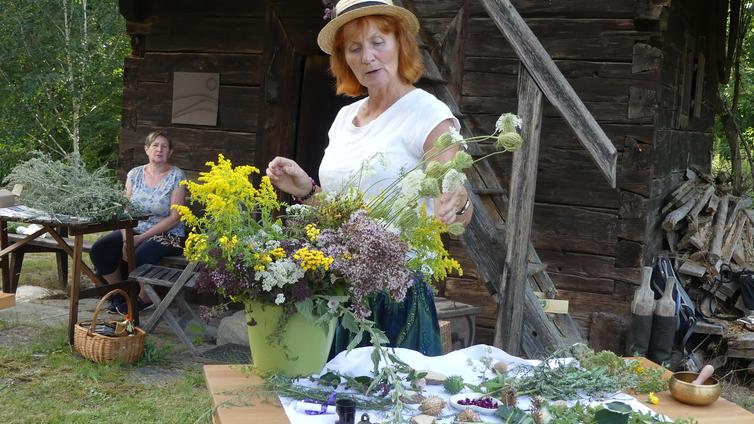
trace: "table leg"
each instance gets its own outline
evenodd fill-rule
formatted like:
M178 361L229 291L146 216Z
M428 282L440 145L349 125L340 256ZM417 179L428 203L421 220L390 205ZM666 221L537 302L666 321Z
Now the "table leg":
M74 342L74 327L77 323L78 307L79 294L80 288L82 255L83 243L83 235L78 234L74 236L73 259L73 274L72 283L70 287L70 300L69 323L68 330L69 342L72 346Z
M72 259L74 255L73 251L63 238L57 233L55 229L48 225L44 225L44 227L47 231L57 242L60 248L64 250ZM84 263L80 261L80 270L84 272L90 279L91 281L95 282L95 285L105 285L106 283L103 278L98 276ZM84 236L84 233L81 233L80 236ZM83 241L82 246L83 248Z
M10 267L8 255L5 255L0 258L0 265L2 268L2 292L11 293ZM0 220L0 250L3 250L9 246L7 227L7 222L4 220Z
M127 261L127 267L129 276L135 267L135 257L133 236L134 235L132 226L124 229L125 234L125 238ZM138 300L140 289L139 283L135 283L130 286L129 294L133 302L134 308L132 319L136 325L139 325L139 317Z
M129 274L134 270L135 266L135 252L134 254L133 228L125 228L125 237L127 260L128 272Z

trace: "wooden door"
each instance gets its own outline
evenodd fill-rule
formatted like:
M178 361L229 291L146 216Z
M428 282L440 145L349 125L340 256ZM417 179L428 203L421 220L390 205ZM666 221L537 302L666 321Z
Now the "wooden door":
M334 79L329 73L329 58L316 46L316 36L324 23L321 17L321 8L317 2L302 4L298 2L272 1L268 8L264 56L263 60L262 109L260 116L258 143L259 154L257 162L259 167L264 167L274 157L279 155L295 159L309 175L318 180L318 168L328 142L327 133L339 109L354 100L336 96Z
M329 57L325 55L310 55L305 57L305 61L300 96L300 105L298 113L298 124L294 159L318 182L318 171L324 151L328 144L328 131L340 108L353 101L353 99L335 95L335 84L334 79L329 72Z

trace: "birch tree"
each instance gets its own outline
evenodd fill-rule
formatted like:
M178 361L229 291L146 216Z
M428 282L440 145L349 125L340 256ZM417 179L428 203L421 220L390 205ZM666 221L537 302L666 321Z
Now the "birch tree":
M120 121L123 59L128 52L128 41L123 18L119 15L116 0L0 0L0 103L0 178L14 164L24 159L35 149L61 155L71 151L92 166L106 165L114 169Z

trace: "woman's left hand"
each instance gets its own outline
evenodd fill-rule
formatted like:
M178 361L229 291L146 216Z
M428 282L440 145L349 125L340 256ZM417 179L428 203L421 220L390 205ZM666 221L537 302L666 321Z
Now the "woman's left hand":
M464 186L461 185L451 192L444 193L435 199L435 215L442 223L449 224L455 222L458 216L457 214L464 206L468 199L468 195Z
M134 249L145 240L144 236L141 234L134 234L133 237L133 245ZM125 241L123 244L122 255L122 259L127 262L127 249Z
M134 248L135 248L141 244L145 239L144 235L142 234L136 234L133 236Z

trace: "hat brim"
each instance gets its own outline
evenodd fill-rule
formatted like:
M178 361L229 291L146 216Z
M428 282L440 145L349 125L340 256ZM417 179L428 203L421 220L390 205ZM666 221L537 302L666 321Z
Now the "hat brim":
M418 20L414 14L405 8L393 5L375 5L371 6L366 6L350 11L331 20L322 28L317 38L317 43L322 50L329 55L333 55L333 46L336 33L342 26L351 21L361 17L375 15L387 15L399 18L404 26L404 28L412 34L418 33L419 29L419 24Z

